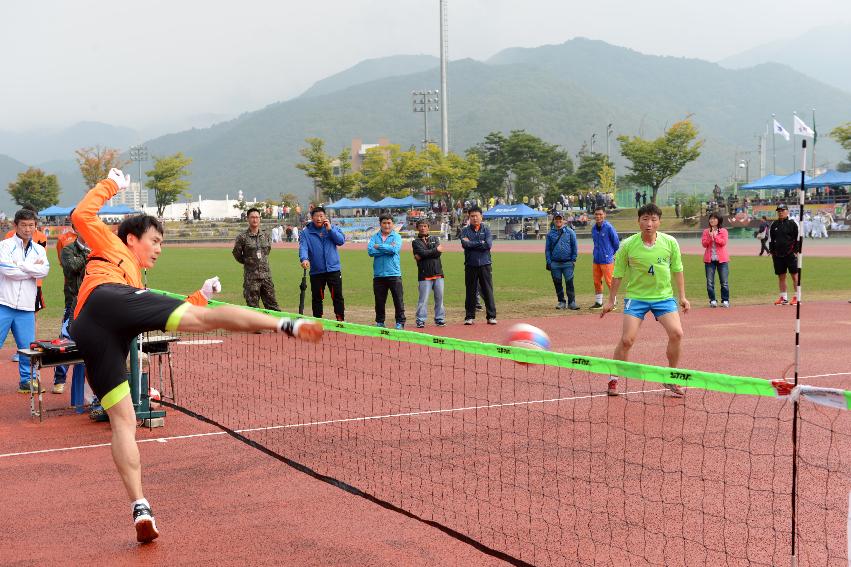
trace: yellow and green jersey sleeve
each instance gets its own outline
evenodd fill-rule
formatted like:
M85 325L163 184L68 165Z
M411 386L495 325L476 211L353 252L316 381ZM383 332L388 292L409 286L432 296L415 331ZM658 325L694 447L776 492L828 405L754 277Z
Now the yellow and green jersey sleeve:
M653 246L649 247L644 244L639 233L625 239L616 253L614 265L614 277L625 279L624 297L647 301L656 301L674 297L672 282L672 273L683 271L681 251L675 238L657 231L656 240Z

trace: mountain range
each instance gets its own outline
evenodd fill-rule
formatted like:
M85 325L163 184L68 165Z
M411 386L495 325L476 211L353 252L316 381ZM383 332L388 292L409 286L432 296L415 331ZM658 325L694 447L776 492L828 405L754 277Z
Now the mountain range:
M837 24L832 26L819 27L808 31L798 37L785 39L758 46L719 61L720 65L732 69L740 69L754 66L762 63L773 62L787 65L800 72L824 83L836 86L851 94L851 60L848 56L851 51L851 24ZM810 110L803 108L799 110Z
M775 62L736 70L703 60L648 55L599 41L577 38L558 45L506 49L483 62L466 59L451 62L448 68L450 147L461 153L493 130L523 129L550 142L560 144L573 154L596 133L596 151L606 150L606 124L613 124L614 134L657 136L674 122L690 115L705 142L702 156L673 180L677 190L725 182L736 170L736 159L749 158L751 178L758 177L757 135L763 132L772 111L791 130L791 110L818 107L820 133L851 119L851 94ZM165 155L179 151L193 158L190 190L195 198L233 196L241 189L248 199L265 199L289 191L306 198L313 184L296 167L306 137L325 138L329 152L336 153L357 137L368 143L385 137L405 148L422 142L422 115L411 112L411 90L440 88L437 58L414 55L369 60L320 81L300 96L206 128L185 130L146 141L152 155ZM846 154L829 138L821 134L817 147L819 164L833 164ZM62 204L71 204L84 192L81 181L73 182L67 169L60 179L63 187ZM778 173L790 170L793 164L791 143L776 140ZM440 140L438 114L429 115L431 140ZM614 138L610 147L619 174L626 172L626 164L619 156ZM24 161L0 143L0 152ZM100 145L124 145L103 140ZM124 132L117 128L114 140Z

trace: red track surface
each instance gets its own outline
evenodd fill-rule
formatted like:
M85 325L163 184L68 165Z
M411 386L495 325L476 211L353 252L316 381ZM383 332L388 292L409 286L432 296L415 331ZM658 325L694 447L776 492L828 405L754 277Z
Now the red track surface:
M50 416L42 423L29 420L27 399L15 393L16 365L2 361L5 378L0 387L0 512L5 521L0 534L0 564L192 564L399 565L494 564L499 562L430 527L311 478L191 418L170 410L165 429L139 430L139 439L172 438L141 444L146 492L154 507L163 536L151 546L137 546L133 540L129 506L109 456L108 440L108 427L81 416ZM751 497L746 505L726 494L726 500L680 491L685 508L671 509L660 503L656 513L632 518L632 479L653 486L661 477L627 470L614 472L626 479L608 494L612 509L602 511L613 525L583 527L582 514L595 511L571 507L559 521L598 543L596 548L569 549L569 542L557 539L554 546L604 564L660 563L668 556L695 558L690 564L718 565L722 557L706 549L727 549L732 557L744 557L745 540L786 516L784 508L765 507L786 497L770 498L773 490L783 495L784 478L763 498ZM686 335L681 367L771 378L780 376L794 360L794 308L754 306L721 310L699 309L684 316ZM584 429L563 423L556 437L626 453L640 440L630 437L628 423L650 434L661 416L667 418L659 435L693 431L689 411L709 407L719 399L694 393L683 403L657 395L645 404L627 404L627 398L597 398L568 406ZM851 388L847 341L851 333L851 304L836 302L803 305L801 376L804 383ZM557 351L609 357L620 327L620 314L603 318L590 314L583 317L549 317L533 322L548 332ZM286 406L288 390L273 390L262 377L265 363L247 349L240 360L201 360L193 372L232 386L234 392L277 398L270 408ZM448 422L461 436L449 446L469 453L462 461L484 477L502 462L487 456L512 450L512 440L488 435L513 414L484 411L478 445L466 448L464 416ZM399 406L399 392L386 390L370 378L383 370L381 357L356 348L348 359L348 373L338 370L335 376L372 395L371 416ZM428 400L448 408L481 400L538 399L559 392L563 384L517 385L504 380L473 382L461 400L452 399L445 384L446 398ZM664 533L665 522L688 520L690 507L731 520L748 517L754 533L718 533L710 524L682 527L692 542L666 551L664 537L649 537L635 525L649 526L651 533ZM424 468L420 478L428 480L428 456L436 445L429 428L441 427L438 419L404 421L420 460L404 463L405 468ZM742 439L723 438L726 447L742 442L753 471L734 470L736 459L727 460L726 475L773 476L753 454L783 452L756 438ZM652 320L645 323L632 357L639 362L664 364L664 334ZM800 518L808 541L825 545L820 538L830 538L831 554L844 547L844 526L822 525L814 514ZM496 326L429 328L428 332L500 343L510 321ZM689 445L679 446L674 465L696 471L706 480L723 457L702 449L703 468L689 469ZM365 408L348 407L345 382L318 389L314 394L358 417ZM304 430L310 444L319 437L350 451L346 425ZM521 506L538 512L522 522L531 534L539 533L553 513L534 501ZM235 425L264 422L264 415L245 417L235 395L220 408ZM285 423L301 422L322 412L306 398L290 397L294 413ZM596 473L572 487L571 500L594 496ZM782 546L753 553L751 561L784 563ZM544 441L546 413L525 413L545 421L525 423L528 435ZM633 555L605 549L617 526L623 527L620 545L637 550ZM588 424L609 415L614 423L604 438ZM370 440L380 441L387 432L381 420L369 425ZM452 509L453 496L431 492L444 500L443 506L464 518L464 502ZM472 492L466 497L495 503L491 515L499 514L501 499ZM336 354L318 347L310 359L330 362ZM808 445L811 459L819 453L822 436L814 435ZM818 469L804 469L802 481L818 483ZM770 417L768 423L784 435L790 424ZM270 446L277 442L270 433L258 432L254 437ZM494 372L495 376L523 377L520 368ZM292 376L310 373L312 366L300 361ZM839 454L839 470L848 476L848 455ZM462 469L460 476L443 479L446 483L471 482ZM408 363L426 368L437 363L413 358ZM44 395L51 406L60 406L59 396ZM259 346L271 336L247 337ZM758 410L776 414L778 402ZM816 554L806 564L818 565L825 558ZM417 402L416 384L412 382L410 399ZM575 389L600 390L591 382ZM51 453L9 455L46 449ZM210 435L180 439L174 437L201 433ZM469 520L468 531L476 532L478 524ZM499 539L492 534L477 534L484 539ZM406 502L410 509L427 503ZM0 358L7 362L10 351L4 350ZM757 415L752 407L741 415ZM311 382L323 384L319 373Z

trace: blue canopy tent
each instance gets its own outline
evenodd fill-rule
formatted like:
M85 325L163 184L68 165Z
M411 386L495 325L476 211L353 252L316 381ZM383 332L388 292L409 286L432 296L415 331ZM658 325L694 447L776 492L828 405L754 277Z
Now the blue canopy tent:
M136 214L140 212L126 205L120 205L112 206L104 205L97 214L102 215L113 215L117 216L121 215ZM49 217L64 216L69 216L75 207L62 207L54 205L38 212L39 216Z
M417 199L412 196L409 196L402 199L399 204L401 206L415 208L425 208L429 206L428 202L421 201Z
M851 172L841 172L833 170L829 170L824 173L811 179L805 183L805 187L809 188L826 187L830 187L851 186Z
M771 184L783 178L785 176L771 174L746 184L739 187L740 190L753 190L768 189L774 186Z
M367 197L363 197L358 199L353 200L354 208L371 208L376 202Z
M133 209L126 205L118 205L114 206L105 206L100 209L98 213L100 215L121 215L138 214L140 211Z
M335 202L325 205L324 208L329 209L342 209L357 208L361 208L361 205L357 204L356 205L356 201L348 198L343 198Z
M394 208L405 207L406 205L402 204L404 200L402 199L391 197L386 197L374 203L370 208Z
M801 172L799 171L786 176L771 183L765 188L768 189L792 189L799 188L801 184ZM804 180L805 183L811 180L811 177L805 175Z
M73 209L72 207L62 207L55 205L49 207L38 212L38 215L44 217L67 216L69 215Z
M489 219L494 218L535 218L546 217L548 213L533 209L524 204L515 204L511 205L504 204L498 205L491 208L483 214L483 218Z

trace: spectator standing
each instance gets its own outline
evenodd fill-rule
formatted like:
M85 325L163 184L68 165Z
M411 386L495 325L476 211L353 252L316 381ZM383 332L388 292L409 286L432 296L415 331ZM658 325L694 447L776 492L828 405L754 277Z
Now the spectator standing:
M442 268L441 257L443 249L438 237L429 235L429 223L425 220L419 220L416 225L418 235L412 242L413 253L418 266L418 300L416 312L416 328L424 328L427 317L428 300L433 290L434 296L434 322L439 327L445 326L445 309L443 300L444 292L444 276Z
M681 205L679 200L677 197L674 202L675 216L676 218L680 218L680 207Z
M35 339L35 317L38 289L36 281L47 276L49 269L49 264L44 247L33 240L33 235L36 231L36 212L29 209L21 209L14 216L15 235L0 242L0 338L0 344L4 343L11 329L17 348L28 348ZM35 380L31 382L29 357L20 357L18 362L19 370L19 393L29 394L32 387L35 392L43 392L39 383Z
M493 325L497 324L492 275L492 267L491 250L493 242L493 237L488 227L482 225L482 210L478 207L471 207L468 212L469 216L469 224L461 231L460 238L465 255L465 286L466 290L465 311L465 325L473 325L475 318L477 289L481 293L485 306L487 323Z
M379 217L380 225L380 231L373 235L368 244L368 255L373 258L373 289L375 301L375 323L377 327L385 327L385 313L388 290L392 296L395 312L395 328L400 330L404 328L406 320L404 308L400 261L400 252L402 243L401 236L395 231L392 215L384 214Z
M769 229L769 249L772 256L774 271L778 278L780 296L773 304L778 305L798 305L797 291L791 301L788 300L786 276L787 272L792 276L793 283L796 289L798 284L798 256L800 252L799 227L795 221L789 218L788 209L785 203L779 203L776 208L778 219L773 221Z
M61 249L60 262L64 277L64 292L65 306L60 333L60 338L71 338L67 331L76 305L80 286L85 275L86 264L90 251L83 238L74 232L65 234L74 234L75 239ZM54 383L52 391L55 394L62 394L65 387L68 365L60 365L55 368L54 375Z
M763 215L757 231L757 238L760 242L760 249L759 256L762 256L764 252L769 256L771 255L767 244L769 236L769 232L770 224L767 219L767 216Z
M340 227L332 227L323 207L314 207L311 212L311 221L300 233L294 228L294 237L299 243L299 258L302 268L310 270L310 276L313 316L320 319L323 315L323 303L326 285L330 291L335 315L338 321L344 321L344 302L340 260L337 248L345 243L345 237Z
M606 220L606 212L604 208L597 208L594 213L595 221L591 231L593 244L593 263L592 274L595 291L595 302L590 309L599 309L603 307L603 280L611 291L613 276L615 255L620 245L619 236L611 223Z
M641 207L641 202L642 196L641 191L637 190L636 191L634 196L635 198L635 208L637 209Z
M286 240L288 242L292 242L293 238L293 228L291 225L287 225L286 230L285 228Z
M577 242L575 232L565 224L564 218L560 213L556 213L553 220L555 226L547 233L545 241L545 256L547 269L551 274L557 297L556 309L565 309L578 310L580 306L576 305L573 276L575 263L577 256Z
M642 206L647 204L647 192L648 191L644 190L641 196Z
M237 262L243 265L244 271L243 293L247 306L258 308L261 298L265 309L280 311L275 295L275 289L268 260L272 242L270 236L260 228L260 211L256 208L251 208L247 210L248 229L237 236L232 253Z
M704 258L707 291L710 307L714 308L718 306L715 291L715 274L717 270L721 289L721 307L730 308L729 277L729 255L726 247L728 240L728 230L722 227L724 219L717 213L710 213L708 221L710 226L704 230L702 236L702 244L705 249Z

